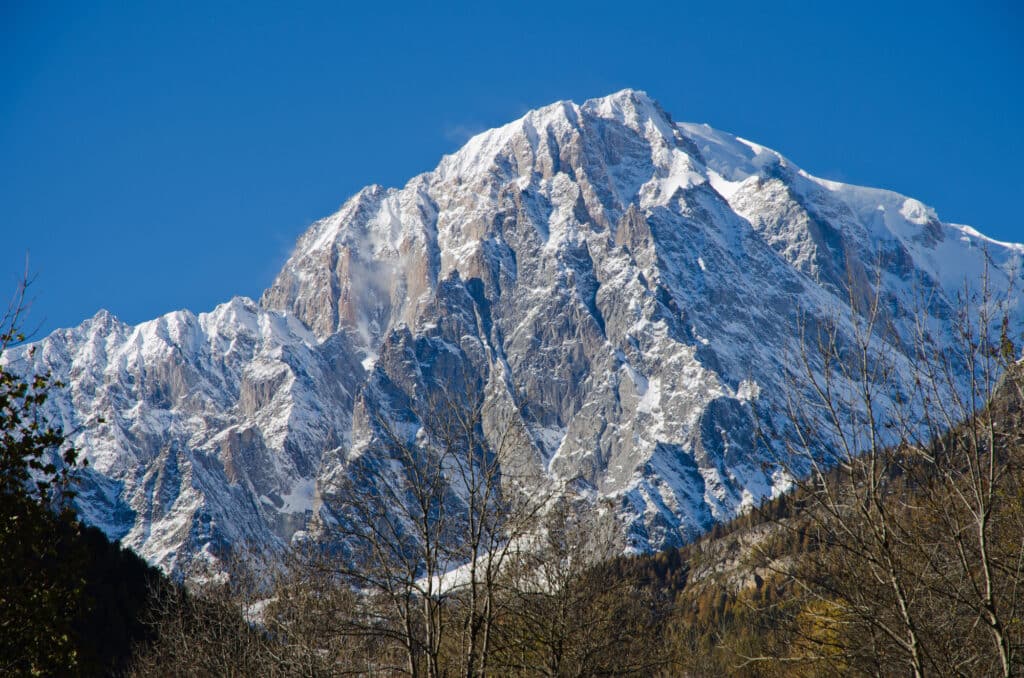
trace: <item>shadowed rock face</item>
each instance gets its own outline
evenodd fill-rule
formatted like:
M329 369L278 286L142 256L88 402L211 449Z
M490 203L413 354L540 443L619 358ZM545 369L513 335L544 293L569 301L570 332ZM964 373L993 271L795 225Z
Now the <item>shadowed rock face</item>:
M436 390L478 391L495 404L524 399L520 422L530 434L516 463L539 483L571 479L592 498L611 501L626 548L644 550L679 544L776 490L786 481L767 463L773 455L754 436L754 417L781 431L785 384L797 346L797 316L804 312L810 325L850 314L850 296L859 303L879 295L889 320L910 344L911 322L907 301L916 292L931 291L927 311L939 336L950 331L949 298L965 281L980 281L987 257L992 286L1003 290L1020 271L1021 247L990 242L970 229L940 223L930 208L895 193L816 180L771 150L701 125L677 124L647 95L629 90L583 104L557 103L476 138L401 189L365 188L335 214L312 225L259 303L239 298L199 316L180 311L132 328L104 313L9 356L11 363L52 371L72 384L51 405L91 463L80 501L84 516L170 572L230 544L273 551L299 530L329 525L340 479L354 456L378 454L380 418L417 429L416 404ZM381 457L378 482L394 482L403 472Z

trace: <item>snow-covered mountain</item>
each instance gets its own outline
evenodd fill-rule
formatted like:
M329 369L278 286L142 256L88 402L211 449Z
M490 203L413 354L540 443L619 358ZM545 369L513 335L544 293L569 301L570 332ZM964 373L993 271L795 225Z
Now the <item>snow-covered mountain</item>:
M275 549L311 523L330 521L332 497L352 455L373 454L376 416L391 416L441 383L475 379L492 399L520 393L529 405L520 414L533 442L521 455L542 477L577 480L592 497L614 507L626 548L644 550L679 544L785 485L754 438L754 409L779 424L799 313L818 320L849 315L851 282L856 297L880 296L892 325L910 337L909 297L928 297L926 312L939 336L951 329L950 300L966 281L978 283L986 269L997 292L1021 277L1024 246L995 242L967 227L942 223L928 206L895 193L816 179L774 151L703 125L677 123L644 93L627 90L579 105L560 101L477 137L399 190L370 185L348 200L338 212L312 225L260 302L238 297L205 314L178 311L133 328L104 313L7 356L18 369L50 370L71 385L52 399L53 411L90 462L79 504L85 517L168 571L179 571L198 555L216 553L228 544ZM381 477L403 471L381 460Z

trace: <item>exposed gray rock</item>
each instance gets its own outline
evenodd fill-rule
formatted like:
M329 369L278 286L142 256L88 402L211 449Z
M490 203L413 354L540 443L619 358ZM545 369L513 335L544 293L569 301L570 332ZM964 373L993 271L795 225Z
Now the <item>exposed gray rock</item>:
M917 290L933 291L926 310L939 336L951 329L950 298L965 280L977 282L988 264L992 287L1004 291L1021 273L1022 246L994 243L966 227L941 223L929 208L895 193L817 180L773 151L701 125L677 124L647 95L629 90L580 105L562 101L479 136L401 189L366 188L301 236L295 251L258 304L239 297L199 317L183 310L131 328L104 313L38 343L36 352L13 351L8 360L27 369L50 369L71 384L51 405L91 464L79 503L86 518L170 572L230 545L277 550L299 529L331 524L331 498L353 455L374 454L380 416L416 427L415 404L437 388L478 389L494 402L526 401L520 417L533 442L517 461L538 479L574 480L594 498L614 506L627 549L645 550L679 544L787 485L753 430L754 417L782 429L782 406L800 312L813 324L850 315L850 304L879 294L906 352L912 329L907 299ZM402 471L380 459L380 482Z

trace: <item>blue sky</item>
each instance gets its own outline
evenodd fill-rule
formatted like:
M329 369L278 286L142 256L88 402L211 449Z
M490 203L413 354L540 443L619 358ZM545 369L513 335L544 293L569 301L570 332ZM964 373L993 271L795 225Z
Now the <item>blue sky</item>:
M468 3L464 4L216 2L212 3L0 2L0 290L12 290L28 251L36 278L33 320L41 332L77 323L103 307L134 323L181 307L203 312L236 294L256 296L268 285L306 225L331 212L364 184L400 185L458 147L471 133L512 120L531 108L562 99L581 100L629 87L647 90L678 120L704 122L775 148L818 176L898 190L936 207L944 220L970 224L997 239L1024 241L1020 207L1024 123L1024 15L1014 2L777 2L569 3Z

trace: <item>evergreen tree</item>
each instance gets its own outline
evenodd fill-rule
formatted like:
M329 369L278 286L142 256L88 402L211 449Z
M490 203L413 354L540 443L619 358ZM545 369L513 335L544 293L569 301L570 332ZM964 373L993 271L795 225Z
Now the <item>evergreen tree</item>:
M66 443L61 429L47 422L40 412L52 387L59 386L46 374L22 376L0 363L0 673L7 675L72 675L82 672L73 620L82 606L84 585L81 573L85 551L77 537L78 525L69 500L74 496L71 486L78 453ZM26 284L22 284L0 325L0 358L11 344L25 340L17 324L23 313Z

